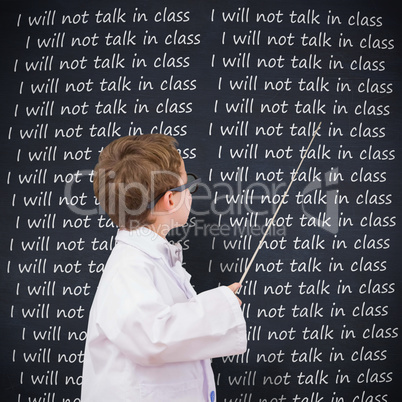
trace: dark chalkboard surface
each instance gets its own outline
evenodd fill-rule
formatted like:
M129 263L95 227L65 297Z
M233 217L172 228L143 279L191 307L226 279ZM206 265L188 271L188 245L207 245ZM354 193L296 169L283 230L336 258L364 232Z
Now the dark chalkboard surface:
M279 203L319 122L322 126L269 233L251 267L240 294L248 327L249 346L245 355L213 360L219 400L229 402L380 402L400 400L400 265L396 255L401 242L400 225L401 30L397 10L387 1L169 1L113 1L82 2L72 1L4 1L1 5L1 134L2 231L1 242L2 380L3 400L21 402L79 401L83 353L89 309L103 268L113 244L116 229L94 200L92 189L92 171L101 148L120 136L159 132L176 137L188 171L198 174L204 182L193 200L193 212L187 226L172 233L171 239L183 243L185 263L197 292L239 280Z

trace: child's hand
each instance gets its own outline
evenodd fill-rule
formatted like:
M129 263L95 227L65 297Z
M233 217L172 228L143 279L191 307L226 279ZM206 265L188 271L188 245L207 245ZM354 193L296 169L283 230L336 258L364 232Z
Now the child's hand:
M234 283L228 286L230 290L231 289L235 295L238 289L240 289L241 285L241 284L236 282L237 283ZM239 300L239 305L243 304L242 303L242 302L237 296L238 302Z

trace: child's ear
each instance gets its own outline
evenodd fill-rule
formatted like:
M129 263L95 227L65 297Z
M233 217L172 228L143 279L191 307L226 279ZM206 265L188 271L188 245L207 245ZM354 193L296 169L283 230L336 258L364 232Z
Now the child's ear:
M174 208L175 204L172 191L167 191L164 195L161 200L162 205L164 210L169 211Z

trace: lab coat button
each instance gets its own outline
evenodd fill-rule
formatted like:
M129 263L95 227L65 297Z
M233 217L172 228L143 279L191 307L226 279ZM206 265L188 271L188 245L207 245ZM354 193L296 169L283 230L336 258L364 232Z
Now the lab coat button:
M214 402L215 400L215 393L213 390L210 394L210 398L211 402Z

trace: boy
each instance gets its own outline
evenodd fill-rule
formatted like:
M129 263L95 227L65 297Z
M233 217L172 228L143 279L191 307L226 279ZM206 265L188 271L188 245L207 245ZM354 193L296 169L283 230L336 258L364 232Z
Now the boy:
M119 228L115 246L104 269L90 312L84 360L81 402L126 402L131 401L174 402L212 402L216 401L214 380L210 358L243 353L246 349L246 327L238 299L234 294L240 285L222 286L197 295L190 283L190 276L182 266L181 246L171 244L164 238L172 228L184 225L187 221L191 205L191 191L195 190L196 182L189 182L183 161L178 152L173 138L159 134L125 137L115 140L101 152L94 176L94 191L102 207Z

